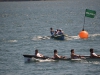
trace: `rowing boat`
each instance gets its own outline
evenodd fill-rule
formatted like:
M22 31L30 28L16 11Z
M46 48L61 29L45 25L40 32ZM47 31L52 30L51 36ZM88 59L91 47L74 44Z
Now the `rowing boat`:
M79 61L83 60L90 61L100 61L100 58L90 58L90 56L85 56L85 59L79 58L75 59L67 58L53 58L45 56L43 57L37 57L34 55L23 55L25 58L25 62L29 61L27 62L32 61L44 62L47 61L61 61L59 60L68 61Z
M46 56L42 57L37 57L34 55L23 55L25 58L25 62L36 61L42 62L49 61L61 61L59 60L68 61L80 61L81 59L80 58L76 59L66 58L51 58Z

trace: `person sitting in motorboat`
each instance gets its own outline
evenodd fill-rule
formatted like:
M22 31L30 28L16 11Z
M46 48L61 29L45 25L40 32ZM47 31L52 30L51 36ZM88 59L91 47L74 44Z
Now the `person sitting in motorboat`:
M58 30L54 31L54 36L58 35L57 32L57 31Z
M64 33L61 28L60 30L59 28L58 35L63 35Z
M59 31L59 29L56 30L56 35L58 35Z
M90 58L97 58L95 57L100 58L100 55L96 55L98 54L94 53L94 49L92 47L90 50Z
M59 29L58 35L63 35L63 32L60 30Z
M43 55L39 53L37 49L35 51L35 56L38 57L45 57Z
M50 32L52 36L54 35L55 31L54 32L53 28L50 28Z
M75 54L74 49L71 49L71 59L75 59L82 58L86 58L79 55Z
M54 51L54 58L67 58L64 56L59 56L56 49Z

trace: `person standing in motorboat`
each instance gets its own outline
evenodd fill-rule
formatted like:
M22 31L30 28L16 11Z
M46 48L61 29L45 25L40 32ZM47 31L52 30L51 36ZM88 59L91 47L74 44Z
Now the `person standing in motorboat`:
M90 50L90 58L97 58L95 57L100 58L100 55L96 55L98 54L94 53L94 49L92 47Z
M71 49L71 59L75 59L82 58L86 58L79 55L75 54L74 49Z
M54 32L53 28L50 28L50 32L52 36L54 35L55 31Z
M35 56L38 57L45 57L43 55L39 53L37 49L35 51Z
M67 58L64 56L59 56L56 49L54 51L54 58Z

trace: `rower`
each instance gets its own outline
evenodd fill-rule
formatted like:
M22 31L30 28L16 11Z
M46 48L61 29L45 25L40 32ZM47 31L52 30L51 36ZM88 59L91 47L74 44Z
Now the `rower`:
M74 53L74 49L71 49L71 59L83 58L85 58L81 56Z
M93 58L97 58L95 57L100 58L100 55L96 55L98 54L94 53L94 49L92 47L90 50L90 57Z
M35 51L35 56L38 57L45 57L43 55L39 53L37 49Z
M54 51L54 58L65 58L65 56L59 56L56 49Z

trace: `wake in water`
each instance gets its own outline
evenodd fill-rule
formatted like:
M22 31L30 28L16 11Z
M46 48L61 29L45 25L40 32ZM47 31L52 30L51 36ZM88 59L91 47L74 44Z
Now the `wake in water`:
M89 61L85 60L82 60L81 63L90 64L100 64L100 63L99 59L98 61L92 61L94 60Z
M9 40L7 41L12 43L14 42L17 42L17 40Z
M31 39L35 41L41 40L52 39L51 36L36 36ZM65 40L68 40L79 39L79 36L71 36L65 35Z
M83 59L73 59L69 60L65 60L66 61L74 62L78 62L88 64L100 64L100 60L95 60L97 59L93 60L95 59L88 60L87 58L87 60ZM50 58L46 59L38 59L33 57L31 58L26 58L25 56L24 60L26 63L31 62L53 62L58 61L58 60L48 59ZM63 60L59 60L62 61L65 61Z
M35 41L42 40L51 39L51 36L36 36L31 39ZM79 39L81 38L77 35L78 36L71 36L65 35L65 40L67 41L68 40L72 40ZM100 38L100 34L89 34L89 37L95 37L99 36Z
M52 37L48 36L36 36L31 39L35 41L41 40L50 39Z
M49 59L40 59L32 58L32 61L39 62L51 62L56 60L51 59L47 58Z
M95 37L100 36L100 34L90 34L89 37Z
M65 40L69 40L80 39L79 36L67 36L66 35Z
M37 41L41 40L52 39L51 36L36 36L32 38L32 40ZM78 36L71 36L65 35L65 39L66 41L71 40L76 40L81 38L77 35ZM100 34L89 34L89 38L91 38L100 37ZM10 40L6 41L8 40L2 40L4 41L12 43L15 43L19 41L17 40Z
M51 59L47 58L49 59L37 59L33 57L31 58L24 58L24 61L27 62L51 62L56 60Z

